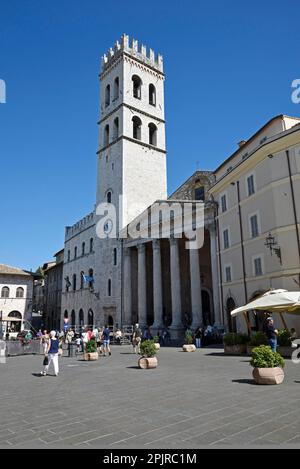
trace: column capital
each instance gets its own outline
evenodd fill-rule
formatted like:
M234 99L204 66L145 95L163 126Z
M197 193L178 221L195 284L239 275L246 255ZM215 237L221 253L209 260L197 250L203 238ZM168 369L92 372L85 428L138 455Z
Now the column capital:
M139 253L144 253L146 248L145 244L143 243L139 244L138 243L137 248Z
M153 241L152 239L152 244L153 250L156 249L158 249L159 251L160 247L160 240L158 239L154 239Z

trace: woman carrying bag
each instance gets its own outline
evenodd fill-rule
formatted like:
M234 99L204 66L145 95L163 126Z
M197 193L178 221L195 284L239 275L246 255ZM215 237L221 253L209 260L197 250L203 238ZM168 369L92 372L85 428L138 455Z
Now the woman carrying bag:
M58 376L59 370L58 360L59 350L59 342L57 338L56 339L56 335L55 331L51 331L50 334L50 339L48 347L47 353L45 353L45 358L43 363L44 367L44 370L40 372L42 376L46 376L48 372L51 362L53 362L54 368L55 376Z

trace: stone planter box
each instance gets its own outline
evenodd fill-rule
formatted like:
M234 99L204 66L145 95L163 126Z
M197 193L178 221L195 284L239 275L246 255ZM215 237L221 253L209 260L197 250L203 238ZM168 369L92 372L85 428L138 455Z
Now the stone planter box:
M292 347L286 346L278 346L276 351L283 357L287 358L291 358L292 354L293 351L297 349Z
M86 352L84 355L84 360L89 361L94 361L99 359L99 355L98 352L88 353Z
M232 345L228 345L224 344L224 354L233 355L241 355L246 353L247 349L247 345L245 344Z
M195 352L196 350L196 346L193 344L184 344L182 348L184 352Z
M283 382L284 378L284 372L282 368L278 367L273 367L275 368L254 368L252 374L254 379L257 384L268 385L280 384Z
M139 367L142 369L152 369L157 367L158 363L157 358L155 357L141 357L138 362Z

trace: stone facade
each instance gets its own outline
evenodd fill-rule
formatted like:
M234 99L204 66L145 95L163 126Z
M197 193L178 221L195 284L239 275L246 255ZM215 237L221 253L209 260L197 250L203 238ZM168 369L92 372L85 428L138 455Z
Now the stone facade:
M62 293L63 277L64 249L55 254L55 262L44 264L43 268L45 276L44 293L43 322L43 326L48 330L54 329L57 330L60 328L61 318Z

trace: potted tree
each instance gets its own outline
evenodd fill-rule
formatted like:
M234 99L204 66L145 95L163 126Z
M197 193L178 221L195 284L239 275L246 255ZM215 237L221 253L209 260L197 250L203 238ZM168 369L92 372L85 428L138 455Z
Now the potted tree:
M224 349L224 353L226 354L235 355L240 355L246 353L247 349L247 344L249 340L249 339L247 334L239 333L228 333L223 336Z
M290 358L294 349L292 347L292 342L291 333L287 330L283 329L278 331L277 342L278 344L277 351L281 356L285 357Z
M285 364L284 360L281 355L277 352L273 352L270 347L265 345L260 345L262 346L256 347L252 350L252 356L250 364L254 369L252 374L254 379L257 384L264 384L268 385L273 384L281 384L284 379L284 375L283 368Z
M146 340L141 343L140 348L140 354L141 356L138 362L139 367L143 369L149 369L156 368L158 364L158 362L156 356L157 350L153 341L154 340Z
M185 333L185 343L182 348L184 352L192 352L196 351L196 347L193 342L194 342L194 339L192 331L190 329L186 329L188 330Z
M265 333L260 331L256 332L251 335L249 343L247 345L247 354L251 356L252 350L255 348L253 347L257 347L261 345L268 345L268 339Z
M99 356L97 350L97 344L95 339L90 339L86 344L85 348L84 359L87 361L91 361L98 360Z

